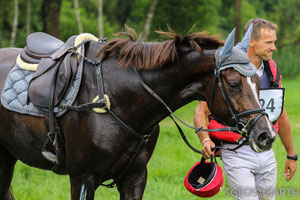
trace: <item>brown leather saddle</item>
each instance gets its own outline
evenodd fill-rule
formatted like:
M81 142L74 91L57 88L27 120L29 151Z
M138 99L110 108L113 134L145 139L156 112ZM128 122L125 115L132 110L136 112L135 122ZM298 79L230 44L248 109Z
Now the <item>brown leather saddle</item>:
M39 32L28 35L27 40L27 45L23 50L20 55L21 60L28 64L37 64L37 67L33 77L29 83L28 96L32 103L40 108L45 110L48 112L49 128L48 138L43 146L42 153L45 158L56 164L53 170L64 168L65 162L65 153L63 137L58 126L56 118L54 114L54 109L59 103L69 86L77 70L77 55L69 51L74 48L76 36L70 37L65 43L60 40L45 33Z
M28 94L29 99L33 102L33 104L41 108L48 109L50 104L53 107L58 105L59 102L62 98L70 84L77 70L77 59L76 55L69 52L69 50L73 48L76 36L70 37L65 43L54 37L42 32L36 32L27 36L27 45L20 54L21 59L27 63L34 64L39 64L29 85Z

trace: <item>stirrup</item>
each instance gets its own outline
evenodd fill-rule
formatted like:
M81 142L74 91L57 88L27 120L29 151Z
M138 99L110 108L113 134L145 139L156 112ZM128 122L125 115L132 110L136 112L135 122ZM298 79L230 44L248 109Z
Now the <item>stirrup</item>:
M48 160L53 163L57 163L56 164L58 163L57 156L51 152L49 151L42 151L42 155Z
M55 164L58 164L58 160L57 155L54 155L56 154L50 151L49 150L49 146L52 146L52 143L50 138L48 138L45 142L42 149L42 154L46 159ZM53 150L55 151L54 148Z

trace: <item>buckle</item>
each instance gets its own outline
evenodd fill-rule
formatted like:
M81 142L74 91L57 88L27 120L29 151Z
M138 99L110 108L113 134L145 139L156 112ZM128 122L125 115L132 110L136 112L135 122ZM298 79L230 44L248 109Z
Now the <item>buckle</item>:
M245 126L244 123L240 122L237 124L238 128L238 132L240 133L239 139L238 137L237 142L239 142L242 136L246 138L248 138L249 134L248 128L250 124L253 120L251 117L246 124Z
M145 144L146 143L149 141L150 136L148 135L144 135L142 140Z
M67 110L67 105L65 104L63 104L59 107L65 110Z

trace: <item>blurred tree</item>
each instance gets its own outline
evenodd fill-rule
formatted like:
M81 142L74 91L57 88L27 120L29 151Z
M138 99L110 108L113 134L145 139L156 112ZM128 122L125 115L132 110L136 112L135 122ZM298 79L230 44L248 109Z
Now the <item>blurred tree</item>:
M103 0L98 0L98 23L99 33L99 37L100 39L104 37L103 24Z
M209 1L201 0L165 0L163 1L158 1L152 23L149 38L150 40L157 39L158 35L153 31L160 29L166 29L166 25L168 25L174 29L174 30L183 34L188 30L195 24L197 24L196 29L201 30L207 30L212 33L219 33L220 11L222 0ZM151 1L149 0L135 0L133 4L134 8L128 18L128 24L134 24L138 32L140 32L143 30L147 16Z
M62 0L50 0L52 1L47 0L43 0L42 3L42 12L43 28L43 32L45 32L53 36L58 37L59 37L59 19L61 4Z
M16 37L18 25L19 13L19 4L18 0L14 0L14 14L13 23L11 35L10 45L12 48L15 44Z
M130 1L118 0L116 11L117 18L119 19L120 28L122 29L124 26L127 20L127 19L129 16L132 9L132 2Z
M103 0L103 15L106 16L107 20L110 24L114 24L119 26L119 30L122 29L123 29L125 23L127 23L128 18L131 14L131 12L137 9L138 10L140 10L140 5L136 6L134 6L134 4L136 0L129 0L131 1L125 0ZM88 6L92 6L90 5L85 5ZM139 0L142 1L144 0ZM150 0L146 0L148 1Z
M236 27L235 40L235 44L236 44L240 41L241 29L241 0L235 0L234 5L234 27Z
M83 33L83 28L82 23L80 18L79 5L78 0L74 0L74 8L76 15L76 22L77 20L78 29L79 33Z
M147 40L149 35L152 21L155 11L156 5L158 0L151 0L151 4L147 17L144 28L143 37L142 35L142 40L145 41Z
M4 1L0 1L0 48L4 47L3 46L3 37L4 25L3 20L4 22L3 18L4 19L3 15L4 17L4 8L3 10L4 6Z
M277 19L276 19L278 27L277 36L278 38L277 47L280 48L287 46L292 45L300 44L300 17L299 13L300 7L300 1L298 0L287 0L285 1L280 1L277 5L276 7Z
M27 36L30 32L31 28L31 0L27 0L27 4L26 15L26 34Z

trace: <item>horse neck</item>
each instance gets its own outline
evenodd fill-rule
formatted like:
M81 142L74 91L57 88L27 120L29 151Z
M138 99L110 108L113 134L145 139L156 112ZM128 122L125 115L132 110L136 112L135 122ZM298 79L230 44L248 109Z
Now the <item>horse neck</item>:
M117 59L114 57L109 57L103 63L103 76L106 94L110 97L112 111L118 116L127 124L135 130L144 132L149 130L156 124L162 120L170 114L166 108L145 89L142 85L141 79L160 96L169 107L174 111L196 99L205 99L206 86L210 79L202 73L192 70L185 69L177 62L170 63L160 69L152 70L140 70L140 76L137 75L132 68L120 69L117 65ZM85 103L89 99L93 99L97 94L97 80L95 76L95 68L86 63L84 67L83 79L81 89L81 94L79 98L81 103ZM90 54L95 54L89 48Z
M183 106L197 99L203 99L205 95L207 83L209 79L202 76L194 76L179 66L174 65L158 70L153 70L143 71L140 73L140 77L130 69L126 70L126 76L130 77L128 80L128 87L124 86L124 91L115 92L112 96L112 103L118 113L119 110L119 116L123 116L124 120L137 130L147 131L154 125L162 120L170 114L160 101L152 96L142 85L141 79L169 106L172 111L174 111ZM118 81L125 82L122 77L114 79L116 81L114 85L119 85Z

